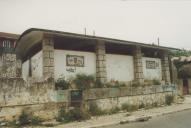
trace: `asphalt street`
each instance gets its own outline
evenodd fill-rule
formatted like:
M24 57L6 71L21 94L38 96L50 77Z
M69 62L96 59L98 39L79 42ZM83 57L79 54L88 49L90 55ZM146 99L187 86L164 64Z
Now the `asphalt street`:
M101 127L104 128L191 128L191 110L184 110L186 111L179 112L172 114L162 116L154 117L148 121L144 122L139 122L126 124L122 124L113 126Z

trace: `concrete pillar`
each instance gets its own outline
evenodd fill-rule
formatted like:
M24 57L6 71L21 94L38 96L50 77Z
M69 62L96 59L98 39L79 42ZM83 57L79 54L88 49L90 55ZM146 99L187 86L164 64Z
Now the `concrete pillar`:
M54 78L54 41L52 36L48 35L44 35L42 42L43 63L43 75L45 79L45 80L49 78Z
M98 40L96 43L96 49L95 47L96 55L96 79L99 80L101 81L99 82L105 83L107 80L106 65L106 57L105 46L105 42L103 41Z
M170 84L171 83L170 76L169 60L168 54L165 52L162 54L162 80L165 81L166 84Z
M143 83L144 85L143 71L142 60L142 56L141 47L136 47L134 51L134 68L135 82L136 82L142 85Z

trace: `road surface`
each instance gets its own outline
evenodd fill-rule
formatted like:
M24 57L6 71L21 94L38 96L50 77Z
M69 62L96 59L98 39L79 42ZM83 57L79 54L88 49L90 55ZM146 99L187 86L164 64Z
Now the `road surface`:
M100 128L191 128L191 110L187 110L185 111L179 112L172 114L162 116L154 117L148 121L144 122L140 122L134 123L124 124L112 126L102 127Z

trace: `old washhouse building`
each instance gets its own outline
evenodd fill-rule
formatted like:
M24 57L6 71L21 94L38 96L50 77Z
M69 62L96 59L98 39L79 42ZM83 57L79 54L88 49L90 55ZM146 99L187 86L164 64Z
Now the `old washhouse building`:
M156 79L161 81L165 84L171 83L169 57L170 48L160 46L145 44L134 42L114 39L99 37L83 35L71 33L55 31L41 29L31 28L33 29L26 30L20 37L17 42L16 49L18 55L22 61L22 75L25 80L32 78L36 79L41 80L51 77L55 79L55 80L64 75L67 78L74 76L78 73L93 74L97 77L96 78L103 82L114 80L129 82L137 81L142 84L146 80L151 80Z
M103 83L112 81L114 80L124 82L127 86L115 88L113 87L95 88L91 88L87 90L76 90L82 92L81 98L79 104L81 108L88 108L91 103L95 103L102 109L110 109L113 107L120 107L126 103L139 106L157 104L161 105L165 103L165 97L168 95L176 95L176 88L170 83L174 84L173 73L171 70L170 51L176 49L165 47L134 42L86 35L33 28L27 30L17 39L16 48L16 55L14 54L13 68L18 63L16 70L8 70L12 72L13 76L8 77L0 76L0 119L7 120L16 120L23 110L30 114L45 119L51 119L56 117L58 112L61 107L68 109L72 106L72 102L76 100L72 93L76 88L71 88L63 90L57 90L55 87L55 83L59 78L64 76L67 80L73 77L80 73L94 76ZM157 84L153 83L148 86L145 86L148 81L152 81L154 80L160 81ZM135 86L137 83L139 86Z

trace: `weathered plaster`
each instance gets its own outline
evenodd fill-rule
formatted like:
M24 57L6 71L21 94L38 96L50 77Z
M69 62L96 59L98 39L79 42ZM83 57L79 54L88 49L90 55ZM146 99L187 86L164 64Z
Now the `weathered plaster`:
M106 58L107 62L106 60L107 77L108 81L112 80L125 81L130 81L134 80L134 69L133 56L123 55L110 54L106 54Z

